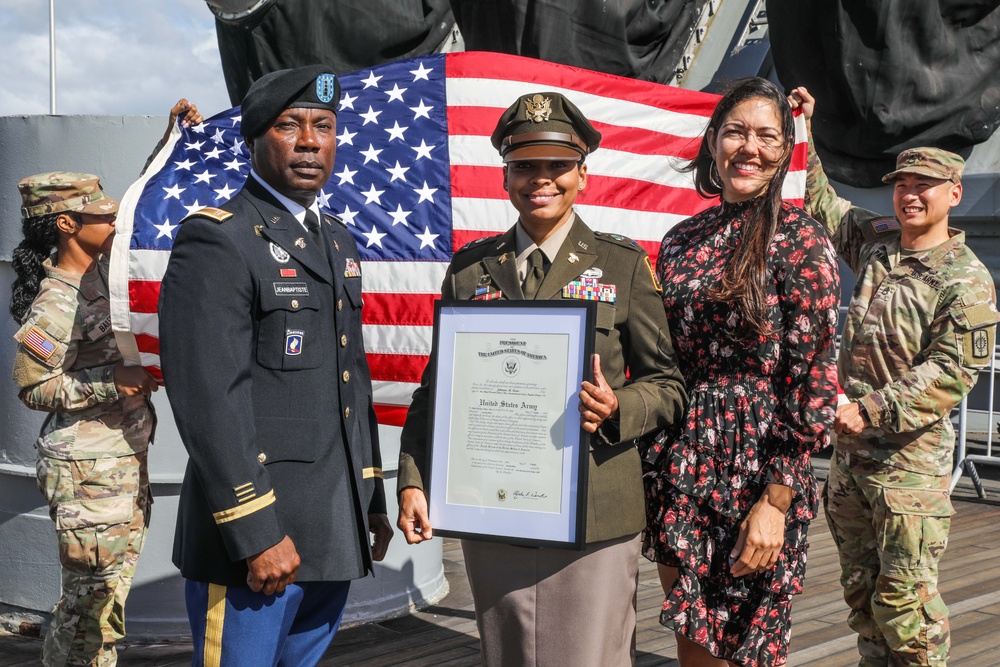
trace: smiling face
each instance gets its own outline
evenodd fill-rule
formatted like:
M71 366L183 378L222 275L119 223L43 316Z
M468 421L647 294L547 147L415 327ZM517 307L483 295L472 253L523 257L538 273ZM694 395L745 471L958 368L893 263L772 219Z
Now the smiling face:
M951 181L913 173L899 173L895 178L893 184L893 202L896 215L903 227L904 233L913 234L943 233L946 237L950 210L961 202L962 186Z
M763 98L756 97L741 102L730 111L717 128L709 128L707 135L709 151L714 159L722 185L722 196L725 201L733 203L747 200L762 194L777 171L786 150L786 137L782 134L780 117L772 102Z
M586 165L577 161L535 159L509 162L504 166L504 182L510 201L519 213L522 225L537 244L536 233L543 239L569 219L578 192L586 186Z
M329 179L334 163L336 151L336 117L329 110L317 108L294 108L283 111L265 132L250 143L253 167L262 178L279 192L300 204L307 207L311 205L316 195Z

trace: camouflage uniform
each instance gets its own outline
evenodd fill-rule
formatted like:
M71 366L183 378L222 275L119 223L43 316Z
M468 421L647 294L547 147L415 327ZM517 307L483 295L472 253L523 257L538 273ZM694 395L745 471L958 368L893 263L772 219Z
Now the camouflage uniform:
M15 338L19 344L13 371L20 398L28 407L49 413L37 441L37 480L55 524L62 568L62 597L55 606L41 655L44 665L115 665L115 641L125 635L123 609L148 526L150 498L145 455L156 422L152 406L144 396L119 396L114 380L115 365L122 360L111 327L107 281L107 260L102 258L96 269L82 276L61 270L45 260L46 277Z
M952 509L949 490L955 435L949 415L972 388L978 373L991 359L998 316L991 274L964 243L964 233L950 228L948 242L920 252L901 249L899 220L854 207L834 192L811 145L806 196L807 210L828 229L840 256L858 276L847 316L838 363L839 378L847 398L860 404L870 425L857 436L839 435L824 496L825 512L839 551L845 598L851 609L849 624L859 635L860 665L946 665L950 641L947 609L937 590L938 563L946 547ZM943 163L931 165L931 172L961 174L960 158L950 165L947 152L919 149L901 153L898 167L918 166L941 156Z

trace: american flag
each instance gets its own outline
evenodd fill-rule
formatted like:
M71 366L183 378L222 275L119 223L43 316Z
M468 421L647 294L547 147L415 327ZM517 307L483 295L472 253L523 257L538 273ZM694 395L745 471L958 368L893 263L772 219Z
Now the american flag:
M654 257L663 234L676 223L716 203L696 195L691 175L678 170L695 153L718 96L509 55L466 51L404 60L341 76L342 96L337 116L337 151L334 175L319 195L320 207L346 223L358 242L363 268L365 345L373 377L376 407L380 423L400 426L430 352L434 305L451 253L473 239L507 230L517 219L503 189L501 163L488 139L500 114L521 94L543 91L560 92L573 101L603 135L602 147L588 158L589 185L578 197L576 209L592 229L630 236ZM159 285L180 220L203 206L220 206L240 189L250 170L249 153L239 133L240 111L237 106L187 130L177 127L144 176L123 197L111 265L112 318L124 356L158 374L157 306ZM784 195L801 206L804 190L806 153L801 131Z

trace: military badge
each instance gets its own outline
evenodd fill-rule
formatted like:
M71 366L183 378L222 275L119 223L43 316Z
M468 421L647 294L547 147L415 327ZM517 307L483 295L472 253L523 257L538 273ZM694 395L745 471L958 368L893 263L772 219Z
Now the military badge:
M270 252L275 261L282 263L287 263L290 259L290 255L284 249L272 242L270 244Z
M600 268L596 267L591 267L584 271L580 276L581 279L599 279L603 276L603 272Z
M262 236L262 232L263 226L261 225L254 225L253 229L255 234L259 237Z
M899 221L894 217L882 217L880 218L876 218L870 221L874 232L878 234L884 233L901 229Z
M339 245L339 243L334 238L333 243L335 250L339 251L340 250Z
M548 121L552 112L551 105L551 100L540 94L537 94L525 100L525 113L526 119L535 123L539 123Z
M301 354L302 350L304 331L302 330L286 330L285 353L286 356L297 356Z
M476 290L476 293L471 300L496 300L502 298L502 292L498 290L492 291L488 288L481 288Z
M294 245L299 248L303 250L306 246L306 243L303 237L299 237L294 241Z
M357 261L352 258L347 258L345 262L344 278L361 277L361 270Z
M568 260L571 264L579 261L579 257L574 253L570 252L568 256Z
M43 360L47 360L55 353L57 346L56 341L51 338L46 332L35 327L31 327L23 337L21 342L30 350Z
M981 329L973 331L973 342L972 340L973 358L980 359L988 358L990 352L989 337L986 331Z
M316 88L315 92L318 99L325 104L329 103L334 98L336 87L336 78L335 74L325 73L318 76L315 84Z

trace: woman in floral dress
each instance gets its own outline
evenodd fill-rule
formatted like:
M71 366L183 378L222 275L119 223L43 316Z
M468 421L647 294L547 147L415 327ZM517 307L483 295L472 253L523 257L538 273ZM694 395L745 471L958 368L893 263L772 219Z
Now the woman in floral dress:
M691 402L681 427L647 449L645 467L648 525L644 540L644 556L658 563L665 596L660 623L676 632L681 666L721 665L753 667L785 664L790 631L791 595L801 592L806 560L806 532L816 510L817 493L810 453L827 445L837 397L833 347L840 291L835 254L822 227L799 208L781 201L781 188L791 157L795 134L791 112L781 92L767 80L757 78L740 81L719 101L692 165L699 195L722 198L718 205L677 225L663 240L657 262L664 303L681 370L686 380Z

